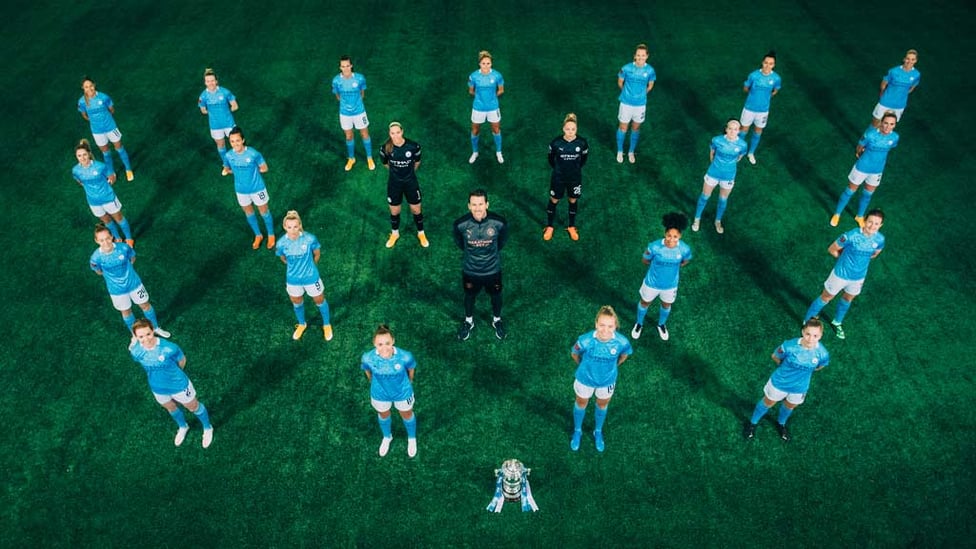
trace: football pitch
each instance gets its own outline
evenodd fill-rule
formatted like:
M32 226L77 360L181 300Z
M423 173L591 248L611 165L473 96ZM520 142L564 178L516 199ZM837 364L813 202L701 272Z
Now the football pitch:
M6 408L0 436L0 547L270 546L505 547L975 546L976 484L973 342L975 338L974 153L957 138L972 129L973 8L963 1L584 2L579 0L519 2L237 2L224 5L133 0L87 4L54 1L9 8L0 23L6 62L0 156L5 173L2 287L0 377ZM648 241L662 238L661 216L674 210L692 216L709 160L709 142L743 107L742 82L772 48L783 80L753 165L742 160L720 235L713 228L716 196L707 204L700 232L684 231L695 258L684 267L665 342L653 330L657 304L621 371L605 428L606 452L595 451L591 402L580 451L571 451L574 364L569 349L604 304L618 309L621 333L630 335ZM846 340L824 329L831 365L814 375L808 398L789 419L793 441L780 441L769 413L750 442L740 432L774 367L769 355L782 340L797 336L804 313L834 265L826 247L853 223L857 194L836 229L827 225L878 97L878 81L914 47L923 77L895 131L902 136L870 205L884 209L886 243L844 323ZM175 425L149 393L144 373L126 351L129 338L100 278L88 268L95 220L71 174L74 144L92 134L76 109L83 74L111 97L136 178L114 186L135 233L138 269L162 324L187 354L187 370L216 427L213 446L200 448L200 423L188 414L190 437L174 448ZM310 329L300 341L290 339L295 320L284 286L284 266L267 248L257 250L196 103L209 66L241 104L235 120L271 168L265 175L278 234L284 212L295 209L323 245L320 265L336 339L323 341L319 315L307 299ZM357 134L357 164L349 173L331 82L345 53L367 80L365 102L375 152L395 119L424 148L420 182L429 248L421 248L405 207L398 245L387 250L386 170L368 171ZM507 217L511 236L503 255L506 340L494 338L487 296L479 296L471 339L454 337L462 315L460 253L452 241L451 223L465 212L469 190L486 188L491 210ZM419 455L408 459L403 423L394 416L391 454L378 457L380 434L359 360L379 322L391 325L398 346L415 353ZM572 111L589 146L575 243L565 233L567 201L558 206L555 238L542 241L550 173L545 149ZM616 163L617 73L644 41L657 74L634 163ZM496 163L488 126L482 127L481 158L468 165L471 100L466 77L478 67L478 50L490 50L506 84L501 106L505 164ZM498 466L510 457L526 463L539 513L487 512Z

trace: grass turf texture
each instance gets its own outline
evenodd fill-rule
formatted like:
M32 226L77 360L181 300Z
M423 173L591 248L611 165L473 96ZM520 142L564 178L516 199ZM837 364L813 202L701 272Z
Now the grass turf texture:
M972 373L973 297L972 153L954 136L966 135L974 118L958 103L973 87L963 63L975 52L965 3L758 2L748 4L500 2L488 12L478 3L365 3L331 6L291 2L270 8L246 0L213 11L187 2L82 5L52 2L10 11L0 24L8 53L2 118L5 211L15 217L2 238L5 340L0 385L7 389L0 469L0 546L289 545L663 545L943 546L973 543ZM753 166L742 163L721 237L712 228L714 197L698 233L684 233L697 257L684 271L667 344L649 326L623 370L605 430L608 450L599 456L592 445L592 404L580 453L570 452L573 365L567 355L575 336L591 328L598 305L613 304L628 332L643 268L638 257L667 210L692 213L707 163L707 143L742 107L741 82L772 46L784 83ZM897 130L903 135L872 204L887 210L887 243L847 321L847 341L825 334L833 365L814 377L809 400L791 417L792 443L780 443L767 416L750 444L739 433L772 369L770 350L798 332L800 318L832 266L825 247L853 221L848 213L837 230L826 225L876 98L878 79L909 47L918 48L924 79ZM203 452L195 418L183 448L171 446L175 427L146 391L144 376L124 351L127 338L99 280L86 267L94 221L70 175L73 142L91 135L73 107L85 72L113 99L137 180L116 186L138 239L138 268L164 325L188 354L188 370L217 427L214 445ZM322 269L337 337L326 345L309 302L310 329L300 343L290 341L293 318L283 287L283 268L268 250L250 251L250 236L195 103L208 65L241 102L236 119L272 168L267 177L276 222L293 207L323 243ZM346 52L368 80L366 103L376 150L391 119L425 147L420 177L431 249L420 249L408 214L396 249L386 250L385 171L367 172L363 158L349 174L329 82ZM450 222L463 213L468 189L488 188L492 209L508 217L513 235L505 254L507 341L493 340L485 295L479 299L476 331L467 343L453 339L460 315L459 253L450 242ZM408 461L400 419L389 457L375 456L380 437L358 360L376 323L390 322L401 346L416 352L420 454ZM544 149L571 110L592 145L579 217L581 240L572 244L564 233L564 201L553 242L541 241L548 176ZM634 166L614 162L615 74L645 40L658 77ZM469 167L467 77L486 47L507 81L502 103L506 164L496 165L486 125L480 161ZM492 469L511 456L528 464L540 513L485 513L493 488Z

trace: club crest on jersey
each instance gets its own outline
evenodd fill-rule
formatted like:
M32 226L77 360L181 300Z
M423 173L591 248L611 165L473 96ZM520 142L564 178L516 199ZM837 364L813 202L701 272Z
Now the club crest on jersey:
M495 229L491 227L490 227L486 229L486 234L490 237L495 235Z
M166 358L164 354L160 354L157 358L159 362L164 362Z
M307 251L308 244L302 244L301 246L301 250L303 253Z
M575 149L575 150L578 154L580 152L580 148L578 145Z
M402 369L402 365L399 363L395 363L393 367L393 368L395 371L399 371Z
M405 155L407 158L411 158L412 157L412 153L411 151L407 151L406 150Z

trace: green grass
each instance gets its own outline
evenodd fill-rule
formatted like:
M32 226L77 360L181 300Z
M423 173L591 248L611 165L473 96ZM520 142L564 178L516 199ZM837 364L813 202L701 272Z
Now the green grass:
M6 388L6 416L0 440L0 546L666 546L973 546L973 342L972 155L960 140L973 125L964 99L974 87L965 65L975 52L966 3L715 2L497 2L489 12L483 4L422 1L331 5L290 1L270 8L249 0L211 9L189 2L80 5L55 2L9 10L0 24L8 61L0 121L7 230L2 232L5 347L0 357L0 387ZM756 167L742 164L721 237L711 230L715 201L706 210L702 232L684 234L696 257L685 269L666 344L648 332L623 368L606 427L607 452L593 450L590 412L580 453L569 452L573 368L568 349L602 304L615 305L628 332L642 274L640 254L668 210L692 212L708 160L707 143L742 106L741 83L768 48L776 48L784 89L775 99ZM887 242L846 322L847 341L825 336L833 365L815 376L809 398L791 419L794 441L782 445L768 420L749 444L738 433L772 368L768 355L796 326L832 266L826 248L839 232L826 224L875 101L879 78L913 46L924 77L897 129L903 137L872 204L885 209ZM173 424L148 393L142 371L127 357L127 337L99 279L87 269L93 220L70 173L73 143L90 134L74 107L86 72L113 100L138 179L116 186L138 238L138 268L164 324L188 355L187 369L216 424L215 444L203 452L196 421L184 448L172 447ZM299 343L289 339L294 319L283 288L284 268L270 252L249 250L250 235L195 104L208 65L239 99L238 122L269 163L268 183L275 220L294 208L323 243L322 270L337 337L327 345L314 326ZM366 102L376 149L392 119L425 148L420 177L430 249L417 246L409 215L396 249L382 247L388 230L384 170L342 172L344 146L328 84L345 52L369 81ZM459 344L453 337L461 313L460 254L450 241L451 221L464 213L468 190L488 188L492 210L509 218L513 237L504 253L507 341L494 341L486 296L480 296L473 340ZM394 420L395 443L388 458L375 456L380 436L358 361L377 323L390 322L400 345L416 353L420 454L409 461L401 421ZM549 175L544 149L571 110L591 145L579 218L581 241L540 240ZM502 104L506 164L498 166L489 151L469 167L467 74L475 69L479 49L490 49L507 82ZM613 160L617 71L645 40L658 73L635 166ZM539 513L486 513L496 467L513 456L530 466Z

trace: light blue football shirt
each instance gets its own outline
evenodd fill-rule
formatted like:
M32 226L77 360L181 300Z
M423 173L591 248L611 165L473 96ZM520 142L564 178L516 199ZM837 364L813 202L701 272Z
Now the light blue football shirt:
M918 70L913 68L909 71L905 71L900 65L889 70L883 78L887 85L880 98L879 103L884 107L892 109L903 109L906 107L910 91L913 87L917 86L920 81L921 74Z
M276 250L276 255L285 258L287 263L286 276L286 283L299 286L313 284L319 280L320 275L314 260L314 251L320 249L320 243L315 236L307 232L302 232L296 239L292 240L285 234L277 239Z
M728 140L724 134L713 138L710 143L710 147L715 153L707 171L708 175L720 181L734 181L736 174L737 164L742 155L746 153L748 146L745 140L741 138L737 138L734 142Z
M656 81L656 75L655 71L651 65L647 64L641 67L637 67L636 63L632 62L623 66L618 74L618 79L623 79L623 84L619 98L620 103L630 106L642 106L646 105L647 99L647 87L650 82Z
M92 134L108 133L116 129L117 125L110 110L113 105L111 98L106 94L96 91L95 96L86 102L84 94L78 101L78 111L88 116Z
M265 161L261 153L250 147L245 146L241 153L238 153L231 148L225 154L225 158L233 173L235 190L239 194L251 194L266 190L265 182L259 168Z
M88 167L84 167L80 164L76 164L72 170L72 174L75 179L82 184L89 205L95 206L99 206L116 201L116 196L112 187L107 178L110 173L105 165L101 162L93 160Z
M143 283L134 268L132 261L136 255L134 250L124 242L113 243L113 248L111 252L103 253L100 248L96 249L90 257L90 266L93 271L102 273L109 295L123 295L135 290Z
M597 388L609 387L615 384L618 374L618 362L621 356L629 356L632 352L632 346L626 337L616 332L610 340L605 342L598 339L595 330L580 336L572 348L571 353L581 358L575 374L575 379L587 386Z
M856 228L842 234L834 243L842 250L833 270L835 274L842 279L854 281L864 279L868 270L872 256L885 247L885 238L879 231L870 236L865 235L861 228Z
M394 346L392 356L388 358L382 358L375 349L364 353L362 357L361 366L363 370L371 372L370 395L372 399L383 402L391 402L407 400L413 396L413 390L408 371L415 369L416 364L413 355L407 351Z
M502 74L493 69L488 74L484 74L479 70L473 72L469 77L468 82L468 86L474 88L474 93L473 110L477 111L486 112L493 111L499 109L499 102L497 94L498 87L504 86L504 80Z
M829 352L819 341L814 349L807 349L800 344L801 338L784 341L773 353L782 361L771 376L770 381L775 388L788 393L805 394L808 390L812 374L817 368L828 366L829 360Z
M744 108L750 111L760 113L769 111L773 91L781 89L781 78L774 70L768 75L764 75L759 68L749 74L743 86L749 89Z
M343 77L341 73L333 78L332 83L332 93L339 96L339 113L342 115L351 116L364 113L365 109L362 97L362 93L366 88L366 79L360 74L355 72L348 78Z
M211 92L205 89L198 98L198 107L204 107L207 109L209 125L211 130L231 128L235 126L235 124L231 109L230 102L237 100L233 93L228 89L218 86L215 92Z
M145 349L141 343L136 343L130 351L132 357L146 371L149 387L154 394L173 395L186 389L189 384L189 379L179 365L185 356L182 350L175 344L165 339L157 338L157 346L151 350Z
M677 287L678 285L681 264L692 259L691 247L681 240L674 248L668 248L662 239L649 243L643 254L643 259L651 261L643 282L649 287L661 290L669 290Z
M889 151L897 146L899 141L899 135L893 131L886 136L878 129L870 127L865 132L859 141L859 145L864 147L864 150L858 159L855 166L861 172L867 174L879 174L883 172Z

